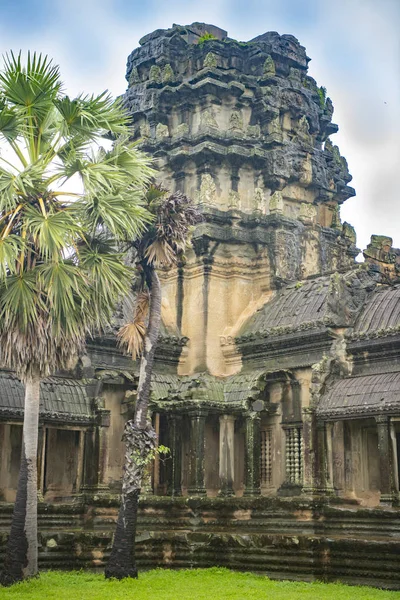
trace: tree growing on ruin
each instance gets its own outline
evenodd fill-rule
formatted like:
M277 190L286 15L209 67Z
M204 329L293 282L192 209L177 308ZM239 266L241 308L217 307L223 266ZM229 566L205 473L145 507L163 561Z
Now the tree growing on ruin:
M168 268L175 264L186 247L191 228L201 220L200 214L193 201L179 192L169 195L163 187L151 186L146 195L146 205L149 212L154 216L154 220L146 229L143 235L133 243L135 262L138 274L136 302L132 321L121 328L118 334L120 345L135 359L141 355L138 385L134 417L126 423L124 431L125 455L121 502L112 550L105 572L107 578L115 578L138 577L134 553L138 503L146 466L152 459L156 450L156 434L149 419L148 413L154 357L161 324L161 288L157 268Z
M37 454L40 383L43 378L75 363L87 336L108 326L119 298L130 289L132 269L126 264L119 245L120 240L139 238L152 219L142 202L145 187L153 174L147 158L129 140L130 129L126 114L119 102L114 102L106 92L97 96L81 95L73 99L64 94L58 66L42 55L28 54L26 63L12 53L5 60L0 76L0 365L16 372L25 385L25 401L21 465L15 505L1 582L6 585L37 574ZM104 138L114 138L112 149L103 149Z

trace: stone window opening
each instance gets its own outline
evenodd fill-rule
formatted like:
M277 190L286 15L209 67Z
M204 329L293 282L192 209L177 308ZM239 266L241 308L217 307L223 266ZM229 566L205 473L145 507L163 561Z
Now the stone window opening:
M261 431L261 448L260 465L261 485L267 487L272 487L272 427Z
M302 431L302 427L292 427L285 430L286 439L285 448L286 478L287 482L296 485L301 485L303 477L302 454L303 450Z

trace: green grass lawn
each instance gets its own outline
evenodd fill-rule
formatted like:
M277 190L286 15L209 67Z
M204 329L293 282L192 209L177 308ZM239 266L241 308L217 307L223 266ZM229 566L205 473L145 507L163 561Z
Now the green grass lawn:
M154 570L141 574L138 580L108 581L101 575L85 572L45 572L37 579L15 585L10 588L0 588L0 600L17 600L21 599L40 600L130 600L235 600L262 599L275 600L303 600L307 599L324 600L332 599L337 600L391 600L400 599L400 592L383 591L368 587L352 587L339 584L303 583L270 580L262 576L232 572L226 569L212 568L213 569L182 571Z

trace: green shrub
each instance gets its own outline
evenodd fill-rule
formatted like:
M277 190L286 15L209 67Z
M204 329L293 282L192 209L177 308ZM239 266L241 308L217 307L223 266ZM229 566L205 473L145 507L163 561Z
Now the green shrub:
M205 32L198 40L198 45L201 45L208 41L218 39L213 34L209 32Z

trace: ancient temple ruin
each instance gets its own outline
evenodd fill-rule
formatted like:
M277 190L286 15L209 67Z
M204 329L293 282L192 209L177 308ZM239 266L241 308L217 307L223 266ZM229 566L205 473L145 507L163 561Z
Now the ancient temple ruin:
M324 89L307 74L308 56L295 37L269 32L243 44L215 26L196 23L156 31L144 37L128 59L126 105L132 117L134 134L143 149L154 157L160 184L196 199L205 217L193 232L192 244L178 267L160 272L163 291L163 329L157 352L152 391L152 418L161 443L171 448L170 457L157 458L143 493L138 544L139 565L145 566L224 566L264 572L273 577L338 580L392 587L400 586L400 522L399 499L400 449L400 252L388 237L373 235L360 265L354 228L340 219L340 205L355 194L346 162L330 138L339 128L332 122L333 106ZM42 383L39 467L41 561L48 566L102 566L108 551L117 511L123 457L122 430L134 407L138 367L117 349L114 334L88 342L87 353L70 373L60 373ZM22 429L23 387L13 373L1 371L0 382L0 545L5 539L16 489Z

